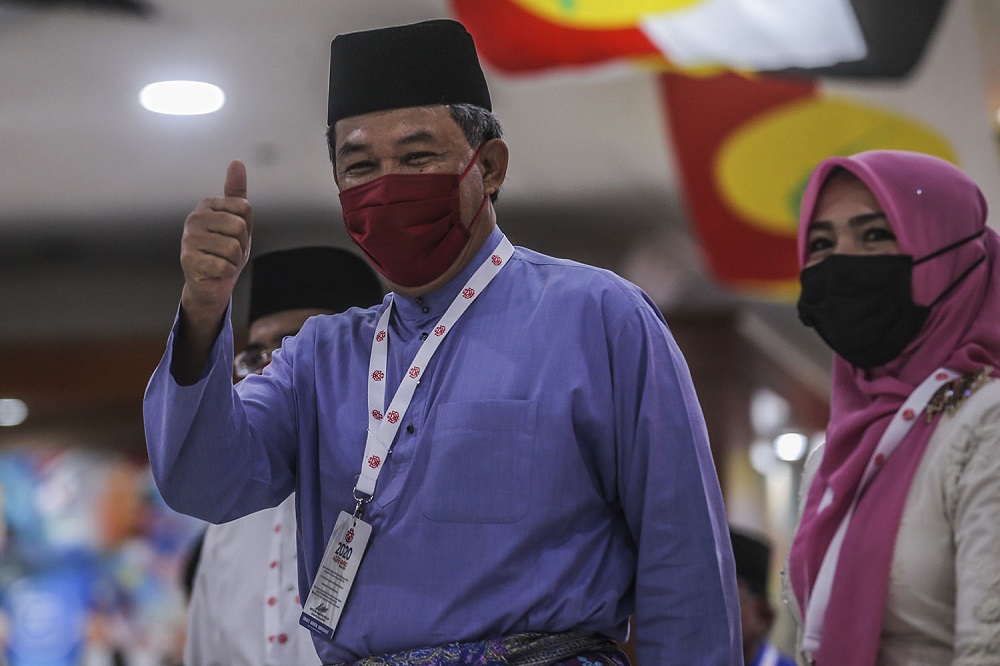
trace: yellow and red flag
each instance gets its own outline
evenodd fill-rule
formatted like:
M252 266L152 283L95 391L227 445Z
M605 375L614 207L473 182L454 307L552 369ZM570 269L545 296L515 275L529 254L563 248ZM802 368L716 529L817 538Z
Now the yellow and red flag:
M821 73L825 75L898 77L909 71L920 57L946 0L907 0L905 10L894 0L452 0L453 13L474 34L481 57L497 70L506 73L536 72L556 67L577 67L617 60L637 60L663 68L697 69L718 67L757 72L792 71Z
M745 293L782 297L798 291L794 236L800 197L812 167L826 157L872 149L907 149L935 154L958 164L989 189L1000 180L978 70L971 10L965 3L954 4L942 15L943 0L911 0L904 13L893 0L599 0L451 0L457 16L471 30L484 61L505 73L533 73L619 61L633 61L648 69L654 66L650 84L658 86L669 143L692 228L712 274L720 284ZM947 90L949 104L940 104L942 90ZM956 79L954 72L967 70L970 75Z

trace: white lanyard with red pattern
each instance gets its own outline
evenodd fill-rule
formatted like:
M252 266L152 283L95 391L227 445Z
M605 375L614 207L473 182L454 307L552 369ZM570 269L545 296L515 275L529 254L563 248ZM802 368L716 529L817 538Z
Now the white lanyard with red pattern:
M368 425L366 445L360 473L355 489L355 497L360 505L373 497L377 479L422 375L435 352L457 321L507 263L515 248L504 235L496 248L471 277L433 329L433 333L424 341L391 400L388 410L384 411L386 387L385 382L388 351L388 325L393 307L392 299L378 321L373 339L368 379Z
M939 368L928 376L910 395L894 416L869 460L851 505L829 545L805 607L802 652L807 663L814 663L812 655L818 651L823 633L824 618L832 590L834 575L846 532L862 493L877 472L881 470L889 456L895 451L929 401L943 384L961 375L947 368ZM833 500L832 489L828 487L817 510L822 512Z
M391 300L379 320L374 334L368 380L369 426L361 474L354 490L357 505L353 514L343 511L339 514L300 617L300 624L329 640L334 635L369 541L372 527L362 519L364 504L372 499L379 474L424 370L444 338L461 316L507 263L515 249L504 236L494 251L471 277L434 328L433 334L424 340L383 417L388 343L388 325L393 305Z

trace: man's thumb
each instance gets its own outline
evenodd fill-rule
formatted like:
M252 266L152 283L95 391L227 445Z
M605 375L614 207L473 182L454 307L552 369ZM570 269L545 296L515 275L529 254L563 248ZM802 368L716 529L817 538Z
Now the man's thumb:
M225 181L224 194L227 197L247 198L247 175L245 166L241 160L233 160L228 167Z

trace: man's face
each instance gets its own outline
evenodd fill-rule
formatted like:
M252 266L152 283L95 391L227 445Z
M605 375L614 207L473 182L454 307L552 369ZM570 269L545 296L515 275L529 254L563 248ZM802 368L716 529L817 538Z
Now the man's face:
M368 182L388 174L461 174L471 163L478 147L470 146L464 134L446 106L426 106L380 111L339 120L335 126L335 181L342 191ZM483 156L482 152L460 183L461 221L468 227L479 212L487 193L484 178ZM443 278L447 279L464 265L469 252L474 252L492 229L492 209L488 206L480 214L490 219L479 221L473 229L473 240ZM394 291L408 295L408 290L393 285Z
M335 151L336 165L335 178L341 190L362 184L386 174L461 173L471 160L475 151L445 105L410 107L368 113L339 120L335 127Z
M234 373L237 379L241 379L249 374L260 374L270 361L271 353L280 347L284 337L296 334L309 317L319 314L327 314L331 311L320 309L307 308L287 310L273 313L257 318L250 326L247 346L236 358L234 364Z

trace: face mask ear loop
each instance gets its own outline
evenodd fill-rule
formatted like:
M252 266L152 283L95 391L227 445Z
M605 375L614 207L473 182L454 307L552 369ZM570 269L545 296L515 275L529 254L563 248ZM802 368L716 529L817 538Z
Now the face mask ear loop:
M985 228L980 231L958 240L921 258L913 261L911 265L916 266L950 251L981 236L985 233ZM977 267L985 261L985 257L980 257L955 280L931 303L927 307L932 308L945 298L953 290Z
M953 290L976 268L985 261L985 257L980 257L942 292L927 308L932 308L945 298Z
M958 240L919 259L914 259L913 264L914 266L932 259L956 248L964 244L972 241L981 236L985 233L985 228L971 235Z
M476 150L472 158L469 163L460 175L459 178L459 182L461 182L469 172L474 164L475 164L480 153L485 143L482 143Z
M482 143L476 150L471 160L463 172L459 175L459 182L461 182L469 172L476 161L485 143ZM484 194L483 199L475 215L466 230L470 233L478 220L487 200L488 196Z

